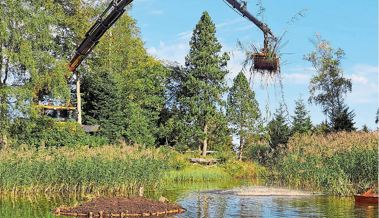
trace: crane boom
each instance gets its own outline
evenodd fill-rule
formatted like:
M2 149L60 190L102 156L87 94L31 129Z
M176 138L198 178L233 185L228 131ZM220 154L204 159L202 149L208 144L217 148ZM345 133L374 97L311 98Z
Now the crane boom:
M125 11L125 7L130 4L134 0L113 0L107 8L85 35L85 38L77 49L69 64L69 70L74 73L78 67L81 63L89 54L97 44L106 31L120 18Z
M276 38L269 27L268 26L268 25L260 21L251 14L247 9L247 5L246 1L230 0L223 0L225 1L234 8L238 10L241 14L256 25L264 34L264 38L265 42L264 43L265 49L268 45L268 39L269 37L275 41L276 41Z
M68 67L71 72L75 72L78 67L86 57L90 54L93 49L98 43L100 39L104 34L122 15L125 11L125 7L132 3L134 0L113 0L107 8L85 35L85 38L77 49L74 55L69 63ZM233 0L224 0L232 7L236 9L245 17L255 24L264 34L265 43L264 44L266 48L268 43L268 38L276 39L270 28L265 24L253 16L247 9L245 1Z

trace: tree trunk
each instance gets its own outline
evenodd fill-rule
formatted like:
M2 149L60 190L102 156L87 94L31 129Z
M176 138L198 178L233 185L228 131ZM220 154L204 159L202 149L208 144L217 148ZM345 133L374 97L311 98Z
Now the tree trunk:
M239 160L242 161L243 156L243 152L244 144L242 135L240 133L240 140L239 144L240 142L239 149L240 147L239 152Z
M76 84L76 88L77 104L77 112L78 118L77 122L81 125L82 125L82 117L81 102L81 98L80 83L80 79L79 75L76 76L78 76Z
M203 132L205 136L204 140L203 141L202 156L204 156L205 157L207 153L208 139L208 125L206 121L204 127Z

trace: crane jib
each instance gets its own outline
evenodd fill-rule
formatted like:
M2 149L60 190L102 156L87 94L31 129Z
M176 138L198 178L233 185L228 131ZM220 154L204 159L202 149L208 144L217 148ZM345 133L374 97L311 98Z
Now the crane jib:
M275 38L274 34L272 32L268 26L260 21L256 18L247 10L246 3L245 1L231 0L224 0L228 3L234 8L238 10L241 14L252 22L259 28L261 29L265 36L266 35Z
M86 36L76 51L74 55L69 64L69 70L74 72L81 63L91 52L95 46L96 46L100 39L105 33L122 15L125 11L125 7L130 4L134 0L114 0L112 2L98 19L96 22L85 35Z
M85 35L86 36L76 51L74 55L69 64L69 71L75 72L78 67L85 58L89 55L100 39L105 33L122 15L125 11L125 7L132 3L134 0L113 0L96 22ZM238 10L241 14L255 24L259 28L261 29L265 36L265 41L267 40L266 37L270 36L275 39L274 35L268 26L257 19L247 10L245 1L233 0L223 0L225 1L234 8Z

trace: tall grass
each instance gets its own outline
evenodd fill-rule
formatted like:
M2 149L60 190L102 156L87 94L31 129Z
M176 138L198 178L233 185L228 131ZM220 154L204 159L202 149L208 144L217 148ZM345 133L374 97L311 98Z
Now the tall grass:
M99 148L54 148L37 150L33 149L15 150L0 150L0 191L17 194L40 193L92 193L97 192L120 193L135 193L141 187L148 189L153 189L158 186L162 170L164 167L164 162L161 156L157 151L151 150L139 151L135 148L125 147L116 147L107 146Z
M276 167L279 174L279 179L285 183L300 188L304 188L321 191L331 194L338 195L349 195L361 192L370 187L378 183L378 137L377 133L337 133L326 136L322 135L299 135L292 137L288 143L288 153L283 156Z
M230 179L232 178L231 175L226 172L224 168L218 167L206 167L197 165L193 165L193 166L186 167L180 170L172 170L165 173L164 180L166 182L197 182L214 181L218 181Z

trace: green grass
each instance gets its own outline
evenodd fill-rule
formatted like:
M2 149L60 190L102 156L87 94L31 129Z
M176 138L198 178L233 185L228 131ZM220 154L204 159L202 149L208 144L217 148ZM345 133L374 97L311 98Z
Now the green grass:
M171 170L165 173L163 181L168 182L193 182L214 181L223 180L232 178L231 175L226 172L224 168L215 166L206 167L197 165L193 165L184 168L180 170Z

